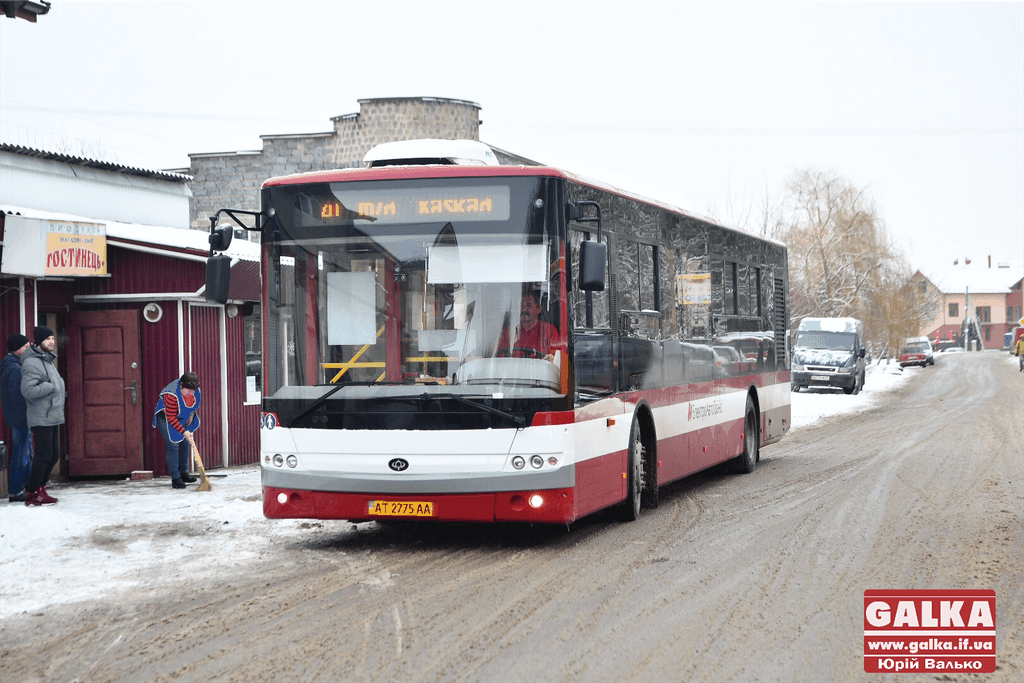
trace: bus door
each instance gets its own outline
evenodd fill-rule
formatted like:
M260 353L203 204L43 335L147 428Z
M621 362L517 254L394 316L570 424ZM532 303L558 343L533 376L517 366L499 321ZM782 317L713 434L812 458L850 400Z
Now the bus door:
M613 270L611 280L615 294L612 298L619 336L619 388L625 392L664 386L662 334L661 297L660 284L663 277L660 271L661 251L656 243L620 235L614 235L611 247Z
M579 403L586 403L618 390L618 380L616 372L618 352L617 341L611 323L610 299L607 281L604 291L583 291L578 288L579 278L579 246L583 241L595 239L597 233L584 228L572 228L570 232L570 246L573 290L569 294L571 309L569 319L573 333L575 379ZM602 238L607 243L607 233Z

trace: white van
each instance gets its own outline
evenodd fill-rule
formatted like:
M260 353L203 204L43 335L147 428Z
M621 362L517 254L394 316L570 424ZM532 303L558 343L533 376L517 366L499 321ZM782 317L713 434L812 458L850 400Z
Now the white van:
M791 388L796 393L803 387L816 386L842 388L846 394L857 394L864 386L866 349L861 320L853 318L806 318L800 323L794 344L791 378Z

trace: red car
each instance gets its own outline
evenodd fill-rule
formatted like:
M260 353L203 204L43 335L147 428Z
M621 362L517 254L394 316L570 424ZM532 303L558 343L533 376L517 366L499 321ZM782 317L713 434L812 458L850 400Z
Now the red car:
M917 365L924 367L933 363L931 356L930 350L925 344L908 344L902 351L899 360L900 367L905 367L911 365Z

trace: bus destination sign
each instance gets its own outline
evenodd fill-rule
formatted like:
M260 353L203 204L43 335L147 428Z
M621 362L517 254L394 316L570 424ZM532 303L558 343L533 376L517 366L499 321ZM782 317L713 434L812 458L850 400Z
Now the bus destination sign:
M335 200L320 204L319 218L324 221L347 220L389 223L414 223L437 220L452 221L479 221L508 220L510 216L510 191L508 186L497 186L447 187L439 188L396 188L389 190L334 190Z

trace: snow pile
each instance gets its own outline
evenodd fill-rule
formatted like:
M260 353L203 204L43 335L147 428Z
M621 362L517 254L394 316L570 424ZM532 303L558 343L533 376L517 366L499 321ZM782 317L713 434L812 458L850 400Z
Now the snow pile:
M284 544L302 537L309 522L301 520L266 520L262 513L259 468L255 466L219 471L211 480L214 490L200 493L193 484L183 491L171 489L168 478L149 481L79 482L51 485L48 489L61 503L41 508L0 502L0 619L24 612L37 613L54 604L65 604L135 591L149 591L196 582L209 582L233 568L242 569ZM860 395L845 395L841 390L811 389L792 395L794 429L805 427L829 416L868 409L885 393L907 378L898 365L871 365ZM328 522L324 525L348 526L349 522Z
M882 395L894 389L907 379L910 371L905 371L895 362L888 364L869 364L866 368L864 387L858 395L848 395L841 389L821 388L817 387L805 388L799 393L791 393L792 407L792 428L796 429L814 424L825 418L835 415L864 411L875 405ZM784 446L785 438L780 444Z
M859 323L857 319L849 317L843 318L806 318L802 321L800 326L801 330L817 330L852 334L856 333Z

